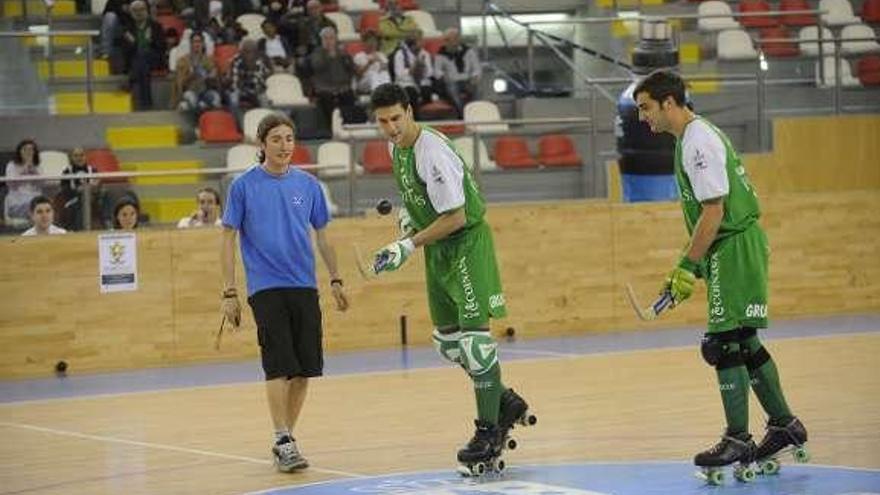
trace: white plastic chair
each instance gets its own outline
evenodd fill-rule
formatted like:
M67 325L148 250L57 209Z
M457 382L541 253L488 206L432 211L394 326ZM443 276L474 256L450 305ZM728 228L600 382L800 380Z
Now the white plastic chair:
M328 12L323 14L336 24L337 32L337 37L340 42L355 41L360 39L360 35L356 31L351 17L347 14L343 12Z
M799 46L801 54L807 56L819 56L818 30L816 26L808 26L801 29L798 36L799 40L814 40L812 41L799 41ZM822 31L823 47L824 55L832 55L834 52L834 36L831 30L823 26Z
M380 6L372 0L339 0L338 4L339 4L341 10L348 12L376 11L381 10Z
M258 143L257 132L259 122L265 117L273 113L273 111L265 108L255 108L250 110L249 110L244 114L243 121L243 126L245 138L246 140L254 143Z
M412 10L403 12L405 15L411 17L421 30L424 37L428 38L442 36L442 32L437 29L433 15L429 12L422 10Z
M319 184L320 186L330 214L332 216L337 216L339 211L339 207L333 200L330 193L329 187L324 182L319 180Z
M876 35L871 27L864 24L854 24L845 26L842 30L840 36L842 40L841 47L841 52L845 54L859 54L880 51L880 45L876 40L856 41L845 41L848 39L857 39L876 38Z
M712 17L706 18L700 17L697 23L699 31L707 31L711 32L732 29L738 29L742 26L731 16L732 12L730 6L725 2L717 0L709 0L699 4L698 9L698 15L702 16L711 15L726 15L726 17Z
M453 143L462 156L469 167L473 168L475 161L473 146L473 138L469 136L463 136L454 139ZM499 169L497 165L489 156L486 144L480 138L478 147L480 171L491 171Z
M335 108L332 113L331 118L331 128L334 139L342 140L346 140L352 137L358 138L367 137L380 137L379 131L371 129L364 129L349 131L343 129L344 122L339 108Z
M831 26L839 26L859 23L862 21L853 14L852 4L848 0L820 0L818 9L829 13L821 15L822 21Z
M836 66L834 56L823 58L824 80L820 79L820 74L817 61L816 65L816 83L818 87L830 88L836 86ZM840 59L841 69L841 87L859 87L861 82L853 76L849 61L845 59Z
M351 162L351 149L348 143L335 141L330 141L319 146L317 153L317 165L345 165L346 167L319 169L318 176L324 178L333 178L344 177L348 175L349 171L347 167ZM358 175L363 174L363 169L358 163L354 163L355 170Z
M298 106L309 105L309 100L304 96L301 84L298 78L294 75L283 73L278 73L270 76L266 81L267 88L266 93L268 99L273 106Z
M501 121L500 111L497 106L491 102L482 100L478 100L467 103L464 108L464 119L466 122L483 121ZM504 133L509 131L509 125L502 123L497 124L483 124L470 126L472 130L478 131L482 133Z
M68 153L48 150L39 152L40 164L40 169L43 175L51 176L52 175L61 175L65 168L66 168L70 165Z
M258 40L264 37L261 26L265 18L262 14L252 13L246 13L238 16L236 20L248 33L245 37L247 39Z
M107 0L91 0L90 5L91 13L95 15L102 15L107 2Z
M178 45L172 48L171 48L168 54L168 62L169 70L172 72L176 71L176 67L180 59L184 57L188 52L183 51L182 46Z
M257 155L260 150L259 147L249 144L239 144L228 148L226 158L226 167L230 169L239 170L244 170L257 163Z
M720 32L717 37L717 55L719 60L751 60L757 58L758 54L753 45L752 40L746 31L739 29L735 30L728 30Z

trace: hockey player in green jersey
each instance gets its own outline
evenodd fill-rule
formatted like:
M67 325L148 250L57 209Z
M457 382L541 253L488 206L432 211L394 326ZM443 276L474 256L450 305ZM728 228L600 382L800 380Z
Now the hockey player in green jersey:
M666 279L664 290L669 290L676 305L691 296L697 278L705 278L708 288L708 330L702 340L701 352L706 362L716 369L727 425L721 440L717 445L695 456L695 465L703 467L711 483L721 467L738 462L737 478L751 478L747 466L756 459L768 474L779 469L773 456L782 449L793 445L797 460L806 460L806 429L792 413L785 400L776 366L758 337L757 330L768 327L767 289L769 246L764 232L758 222L760 212L757 197L738 156L726 135L705 119L693 113L685 104L685 83L678 74L668 70L657 70L643 79L633 91L641 120L646 122L654 133L667 132L676 137L674 171L690 241L676 266ZM769 418L766 435L756 447L748 428L748 397L750 384Z
M471 378L476 396L477 414L475 434L468 444L457 453L465 475L479 474L488 469L503 470L503 464L499 464L501 450L514 423L533 421L534 417L527 414L528 405L518 394L503 385L495 341L489 331L490 319L506 316L506 309L490 228L484 219L485 203L468 167L445 135L431 128L417 124L406 92L398 85L389 83L376 87L371 96L371 103L376 122L388 140L394 175L401 199L401 238L376 252L373 269L377 274L397 270L419 246L424 248L428 304L434 329L432 337L436 349L443 358L462 367Z

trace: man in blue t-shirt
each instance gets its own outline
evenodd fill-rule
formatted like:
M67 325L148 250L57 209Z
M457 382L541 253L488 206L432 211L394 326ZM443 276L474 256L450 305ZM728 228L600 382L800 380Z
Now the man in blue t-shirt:
M224 227L221 262L224 286L222 304L223 315L237 330L241 313L235 281L235 237L240 232L240 244L247 280L248 302L252 309L257 328L270 411L275 430L275 442L272 449L276 465L283 473L307 467L307 461L299 452L292 433L306 396L308 378L321 376L323 368L321 313L319 303L310 231L315 230L317 245L331 278L331 289L338 310L345 311L349 305L337 269L335 250L325 236L325 228L331 218L318 179L290 165L290 157L294 147L294 127L289 118L273 113L260 122L257 133L261 148L260 162L232 181L222 222Z

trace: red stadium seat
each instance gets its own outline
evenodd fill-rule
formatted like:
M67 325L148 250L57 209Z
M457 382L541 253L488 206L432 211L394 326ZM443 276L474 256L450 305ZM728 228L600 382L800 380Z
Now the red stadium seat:
M373 31L378 33L380 21L383 13L379 11L365 11L360 14L360 17L358 27L358 32L362 34L368 31Z
M346 52L352 57L358 53L366 50L366 44L361 41L352 41L344 44L344 48Z
M374 174L389 173L392 171L392 160L389 154L387 141L382 140L374 140L366 143L362 155L362 164L365 172Z
M445 42L443 37L435 37L431 38L423 38L423 46L431 55L436 56L437 54L443 46Z
M774 17L739 17L738 20L743 27L748 28L761 28L774 27L779 24L778 18ZM763 13L771 11L770 6L765 0L741 0L738 7L739 13Z
M783 16L780 19L783 24L789 26L802 26L815 25L817 21L816 16L812 14L792 14ZM806 0L781 0L780 5L780 11L790 11L813 10Z
M401 10L418 10L419 6L416 0L399 0L398 5ZM385 0L378 0L378 3L383 10L385 9Z
M784 42L778 41L769 41L767 42L761 41L761 45L765 54L774 57L794 57L799 55L800 51L795 41ZM790 34L785 27L778 27L774 28L766 28L760 30L760 39L790 38Z
M547 167L581 166L582 160L575 148L573 141L569 136L555 134L540 137L538 144L539 152L538 160Z
M496 139L494 146L494 158L497 165L502 168L507 169L530 168L538 167L538 163L530 154L527 143L523 138L515 136L504 136Z
M94 167L98 173L109 172L117 172L121 171L120 163L114 153L109 149L92 149L86 151L86 162ZM104 183L123 182L121 183L129 182L124 178L115 178L111 179L102 179L101 182Z
M310 149L306 146L300 145L296 145L291 156L291 163L295 165L303 165L316 164L312 156Z
M448 102L441 100L430 102L419 107L419 114L420 120L426 121L439 120L458 120L458 115L456 109ZM466 130L464 125L453 125L437 125L436 129L447 135L454 135L463 134Z
M220 45L215 45L213 57L220 74L225 74L229 70L232 60L238 52L238 47L233 44L224 44Z
M862 6L861 16L863 20L867 23L880 23L880 0L865 0Z
M869 55L860 59L857 64L857 75L860 81L863 86L880 86L880 55Z
M162 26L163 31L166 31L170 28L174 29L177 32L178 36L182 35L186 27L186 22L174 15L160 15L156 17L156 21Z
M217 143L240 142L242 139L242 135L237 129L235 119L230 112L223 110L213 110L202 113L199 119L199 133L201 140L207 143Z

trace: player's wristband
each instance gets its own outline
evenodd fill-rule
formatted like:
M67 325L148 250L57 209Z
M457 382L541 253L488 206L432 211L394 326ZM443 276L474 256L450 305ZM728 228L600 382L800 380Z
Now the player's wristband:
M340 287L344 286L343 280L339 278L335 278L330 280L330 285L333 286L338 284Z
M699 269L699 263L692 260L685 255L681 257L679 261L677 266L692 273L696 273Z
M222 296L224 299L227 298L237 298L237 289L235 288L230 288L223 291Z

